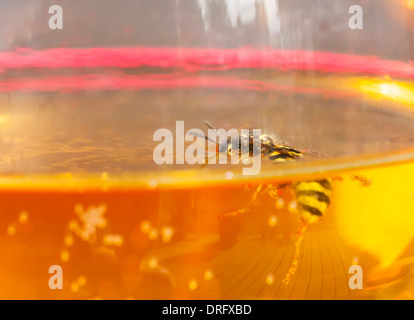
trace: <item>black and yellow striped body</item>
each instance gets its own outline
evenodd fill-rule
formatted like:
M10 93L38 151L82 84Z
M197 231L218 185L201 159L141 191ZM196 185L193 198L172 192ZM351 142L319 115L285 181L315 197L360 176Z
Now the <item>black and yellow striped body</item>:
M332 190L332 180L328 178L318 180L297 182L293 186L296 197L296 200L300 216L303 222L310 224L320 222L321 218L324 216L328 209L330 204L333 191Z
M328 178L324 179L298 182L294 184L293 187L301 219L304 223L309 224L319 222L328 209L331 201L332 193L332 180ZM262 154L274 162L290 162L298 160L304 156L303 152L288 146L282 145L274 144L272 139L265 136L261 138L262 144Z
M303 157L303 152L288 146L279 144L276 144L274 140L271 136L263 133L260 137L261 149L261 154L272 161L277 162L291 162ZM253 137L253 131L249 131L248 139L244 139L243 135L239 141L238 150L241 156L242 146L242 141L245 141L248 145L250 157L253 155L253 146L254 142ZM231 141L232 140L228 139L226 148L226 152L231 155L232 148Z
M319 222L328 210L331 201L332 193L332 180L328 178L323 179L298 182L292 185L295 195L298 209L302 222L307 225ZM316 155L323 155L316 152L296 149L284 144L277 143L275 138L267 134L260 135L261 153L263 157L275 163L286 162L294 162L309 154ZM264 188L260 185L250 203L248 208L237 211L227 215L233 215L250 211L256 206L258 194L264 192L271 195L275 193L275 187L269 185ZM247 136L242 136L236 149L241 156L243 147L248 147L250 155L252 155L254 142L252 129ZM230 156L232 152L232 145L231 140L229 137L223 149L218 145L218 152L227 152ZM214 128L211 124L209 128ZM284 186L279 186L276 189Z
M332 180L328 178L324 179L298 182L293 185L299 212L301 219L304 223L309 224L320 222L322 218L328 210L331 201L332 193ZM261 137L261 151L263 156L274 162L292 162L296 161L305 155L302 151L286 145L276 144L273 138L269 135L263 134ZM249 143L251 151L253 142L252 132L249 135Z
M276 145L272 147L264 150L262 146L262 151L264 155L264 156L268 157L271 161L280 162L289 162L294 161L302 157L303 153L300 151L287 146L280 145Z
M295 234L296 238L294 245L294 252L291 264L287 271L285 276L282 281L283 284L288 284L290 280L295 273L297 268L300 252L300 247L303 240L305 231L310 224L319 223L329 208L333 191L333 183L331 178L324 178L326 179L304 181L293 183L291 186L294 192L298 211L301 221L300 227ZM276 139L269 135L263 134L260 137L261 156L275 163L286 162L293 162L301 159L306 155L323 155L316 152L296 149L282 144L276 143ZM270 184L264 185L259 185L247 207L242 209L225 214L224 217L230 217L253 212L257 207L262 195L267 194L273 198L279 199L279 191L289 186L285 185L274 186ZM249 154L252 155L254 142L253 133L250 131L248 135L248 139L239 139L238 151L241 156L242 149L246 149L248 142ZM226 144L217 146L217 153L225 152L231 155L232 151L231 139L227 139ZM214 128L213 126L208 124L210 128Z

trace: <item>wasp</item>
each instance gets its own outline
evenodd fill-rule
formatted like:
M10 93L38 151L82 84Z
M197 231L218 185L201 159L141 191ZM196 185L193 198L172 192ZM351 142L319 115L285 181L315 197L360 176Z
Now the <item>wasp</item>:
M313 224L320 223L327 212L331 203L333 192L333 178L324 178L320 179L296 182L291 184L278 185L268 184L260 184L255 191L247 207L220 216L221 219L232 216L253 212L258 205L263 196L268 195L273 199L277 199L281 190L289 188L293 191L294 198L296 199L296 210L298 213L300 221L300 226L296 232L294 244L295 248L293 259L282 282L287 285L295 273L297 268L301 244L308 226ZM281 142L273 136L268 134L262 134L260 137L260 149L262 157L276 163L294 162L304 159L307 155L328 158L330 157L316 151L298 149ZM221 153L226 153L229 157L233 151L231 137L221 144L217 144L217 142L205 136L201 136L210 141L216 143L216 156ZM253 132L249 129L249 136L239 140L238 152L241 155L242 141L247 141L251 155L253 146ZM364 186L368 186L370 181L363 177L359 176L353 176L353 179L361 181ZM214 126L206 120L205 123L209 128L216 130ZM200 136L197 132L189 134Z

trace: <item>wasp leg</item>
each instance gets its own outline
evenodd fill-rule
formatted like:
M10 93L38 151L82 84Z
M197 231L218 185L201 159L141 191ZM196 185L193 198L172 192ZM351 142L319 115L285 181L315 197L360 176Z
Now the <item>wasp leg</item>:
M332 156L328 155L325 154L317 151L309 150L300 150L305 154L312 155L317 157L326 158L333 158Z
M233 162L232 161L235 155L235 154L232 154L230 150L228 153L227 151L227 157L228 155L227 162L228 163L234 164L236 165L240 165L238 164L243 163L243 159L247 156L243 155L245 156L238 156L236 155L237 156L237 160Z
M300 251L301 246L303 241L304 235L307 229L308 225L307 223L301 221L301 225L297 231L296 230L295 237L296 239L294 245L294 254L291 263L285 276L282 282L286 286L290 281L292 277L295 273L297 269Z
M220 219L223 218L232 217L254 211L255 207L256 208L260 198L265 192L263 191L267 190L267 186L265 187L261 184L260 184L253 195L247 207L242 209L237 210L229 213L227 213L219 217Z
M288 184L284 184L276 186L274 186L270 184L271 185L268 185L266 190L268 194L272 199L276 199L283 198L283 194L288 191L288 188L292 185Z
M203 167L209 164L210 160L214 158L216 158L216 164L217 162L218 154L210 155L210 157L207 153L204 160L204 163L199 166Z
M209 164L216 164L220 163L220 155L219 153L215 153L217 154L210 155L210 157L207 153L204 160L204 163L200 164L201 167L204 167ZM216 161L214 163L210 163L210 160L213 159L214 157ZM227 163L229 163L229 157L227 154Z
M360 182L360 183L363 187L367 187L371 186L373 182L369 179L364 176L358 175L354 175L350 177L352 178L350 179Z
M370 179L364 176L360 175L351 175L350 177L351 179L360 183L362 187L368 187L372 185L373 181ZM336 177L332 179L336 181L342 181L345 179L341 177Z

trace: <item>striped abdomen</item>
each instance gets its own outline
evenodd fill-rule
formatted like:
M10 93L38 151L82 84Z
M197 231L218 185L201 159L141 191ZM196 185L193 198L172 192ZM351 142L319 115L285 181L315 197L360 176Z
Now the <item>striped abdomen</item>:
M301 219L305 222L309 224L319 222L325 214L329 207L332 195L332 180L328 178L324 179L311 181L305 181L294 184L294 189L299 212Z
M287 146L279 145L278 147L277 145L270 148L269 148L264 151L265 155L271 160L277 162L285 162L294 161L303 156L303 153L300 151ZM262 147L263 151L264 147Z

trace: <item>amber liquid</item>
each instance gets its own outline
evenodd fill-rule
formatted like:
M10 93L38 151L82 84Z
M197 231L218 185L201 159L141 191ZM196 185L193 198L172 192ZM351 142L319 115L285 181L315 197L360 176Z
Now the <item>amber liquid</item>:
M7 96L2 98L1 146L3 151L0 199L0 298L83 299L414 299L414 217L414 165L410 160L414 129L410 113L400 113L387 99L372 101L258 93L218 91L204 92L150 92L53 96ZM263 161L261 175L250 178L243 177L238 166L157 166L152 162L153 130L164 127L174 130L175 120L185 120L187 128L202 128L205 118L224 128L258 127L275 132L295 146L321 151L334 157L330 159L314 159L290 165L278 165ZM300 215L294 207L294 194L282 192L276 199L264 194L254 212L227 217L222 215L246 207L259 184L287 185L293 181L318 179L322 177L334 178L334 193L329 211L320 223L309 227L300 246L296 272L288 284L281 283L294 257L294 234L300 225ZM51 290L49 268L54 265L61 266L63 271L63 290ZM351 289L349 267L357 264L363 269L363 289ZM368 186L356 179L356 175L369 180ZM234 173L230 181L225 173L230 171Z

